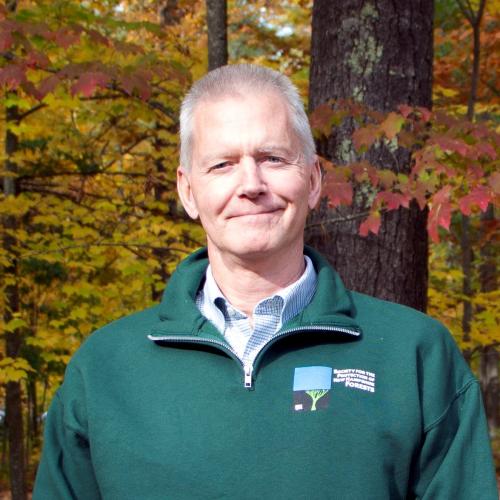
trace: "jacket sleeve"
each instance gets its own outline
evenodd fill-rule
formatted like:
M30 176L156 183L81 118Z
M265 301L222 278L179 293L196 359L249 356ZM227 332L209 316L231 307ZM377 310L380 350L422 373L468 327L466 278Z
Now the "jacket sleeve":
M64 397L66 378L65 383L54 397L45 422L44 443L41 460L37 473L33 494L33 500L59 500L78 499L92 500L101 498L94 471L87 434L85 413L81 411L81 404L76 399L70 398L66 402ZM70 394L74 393L75 388L73 384L67 391Z
M468 382L455 396L444 413L424 430L423 443L416 461L414 472L414 486L413 491L416 498L424 500L439 499L469 500L473 499L490 500L498 500L498 495L490 443L480 390L478 382L474 379Z

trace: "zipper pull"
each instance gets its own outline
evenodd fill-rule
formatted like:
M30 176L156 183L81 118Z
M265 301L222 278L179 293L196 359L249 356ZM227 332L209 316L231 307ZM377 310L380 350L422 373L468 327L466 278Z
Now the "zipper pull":
M252 385L253 381L252 382L253 365L247 365L245 366L244 367L244 387L248 389L252 389Z

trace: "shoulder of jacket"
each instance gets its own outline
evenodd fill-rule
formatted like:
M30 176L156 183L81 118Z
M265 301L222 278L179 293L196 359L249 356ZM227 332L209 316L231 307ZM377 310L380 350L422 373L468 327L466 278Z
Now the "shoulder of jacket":
M445 326L438 320L426 314L411 307L377 298L357 292L351 291L351 295L355 308L355 319L361 323L377 325L380 327L391 327L390 330L400 334L402 330L407 334L421 336L423 340L427 336L435 337L437 335L444 340L452 340L450 334Z
M158 320L158 305L156 305L120 318L105 325L93 332L83 343L74 355L72 359L71 363L77 363L83 358L101 353L105 354L118 346L122 348L133 348L140 343L149 343L147 337L152 327Z

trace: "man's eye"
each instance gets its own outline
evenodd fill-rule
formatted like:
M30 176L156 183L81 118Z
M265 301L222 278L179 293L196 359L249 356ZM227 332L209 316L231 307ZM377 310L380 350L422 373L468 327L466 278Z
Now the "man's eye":
M264 157L264 161L270 163L280 164L281 163L285 163L285 161L283 158L271 155Z
M226 162L221 162L216 164L209 167L209 171L218 170L224 169L230 165L230 162L228 161L224 161Z

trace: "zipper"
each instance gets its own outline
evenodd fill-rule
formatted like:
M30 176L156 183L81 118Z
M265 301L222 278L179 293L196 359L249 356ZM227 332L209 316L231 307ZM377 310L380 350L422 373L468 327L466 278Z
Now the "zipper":
M248 365L244 365L244 387L250 390L252 389L253 385L253 381L252 377L254 368L252 364Z
M244 387L249 390L253 390L253 373L264 352L279 339L290 334L305 331L312 331L337 332L349 334L355 336L360 336L359 330L342 327L319 325L308 325L285 330L278 333L265 343L258 352L254 359L253 363L248 364L244 364L229 344L217 340L204 338L200 339L199 337L193 336L157 336L148 335L148 338L153 341L165 341L177 343L195 343L203 345L208 345L215 346L223 351L240 364L242 368L244 377Z

